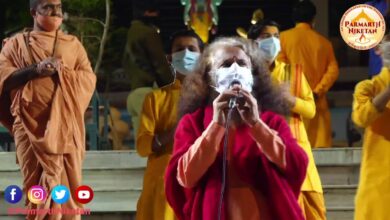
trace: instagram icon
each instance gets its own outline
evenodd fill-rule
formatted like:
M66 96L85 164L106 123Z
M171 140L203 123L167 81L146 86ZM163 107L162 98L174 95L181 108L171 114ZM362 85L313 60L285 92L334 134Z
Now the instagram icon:
M41 204L45 202L47 195L47 194L43 187L39 186L40 185L35 185L30 188L28 192L28 197L29 201L35 204Z

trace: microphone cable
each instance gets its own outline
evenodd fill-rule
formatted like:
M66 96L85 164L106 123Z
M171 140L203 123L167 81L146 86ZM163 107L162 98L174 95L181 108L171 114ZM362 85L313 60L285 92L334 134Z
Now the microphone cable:
M224 197L225 191L226 191L227 171L227 156L228 148L229 128L229 123L231 120L232 113L236 104L236 98L232 98L229 102L229 108L225 125L224 145L223 148L222 168L222 177L221 190L219 203L218 212L218 220L221 220L222 212L222 208Z

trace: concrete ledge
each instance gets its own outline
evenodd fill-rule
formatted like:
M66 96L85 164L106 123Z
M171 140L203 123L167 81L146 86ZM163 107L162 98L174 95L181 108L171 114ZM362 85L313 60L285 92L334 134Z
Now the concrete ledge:
M344 165L348 166L355 165L359 165L361 161L361 148L316 148L318 149L313 149L313 153L315 161L318 167L319 166L327 166Z
M87 151L83 166L83 170L116 169L137 169L146 167L146 158L142 158L133 150L128 151ZM319 166L323 165L360 164L361 156L361 148L321 148L312 150L315 158L316 164ZM16 157L15 152L0 152L0 171L14 171L19 170L19 166L16 163Z
M359 166L317 166L318 171L321 179L322 185L343 185L358 184L359 180L360 168Z
M357 188L357 186L355 185L336 185L330 186L324 185L323 188L324 195L325 199L325 203L327 207L354 207L354 201Z
M87 151L85 157L83 167L84 170L94 170L118 169L137 169L146 167L147 158L142 158L133 150L128 151ZM16 156L15 152L0 152L0 171L14 171L19 170L19 166L16 163Z
M92 212L92 216L84 216L83 219L91 220L110 219L116 220L129 219L133 219L136 208L136 204L142 189L142 184L146 160L139 157L135 151L88 151L86 155L83 168L83 183L92 187L95 192L95 199L85 207L90 208ZM353 206L354 196L359 179L359 175L361 152L361 148L330 148L326 149L314 149L313 152L323 185L326 202L328 209L328 219L343 220L352 219L353 213ZM13 184L21 186L21 175L18 167L15 163L15 152L2 152L0 155L0 197L3 197L3 191L6 186ZM6 212L6 208L11 206L2 199L0 202L0 219L11 220L17 220L24 218L21 216L15 216L5 217ZM16 207L22 207L24 202L20 202Z
M354 216L354 208L352 207L331 207L327 208L327 219L330 220L353 220Z

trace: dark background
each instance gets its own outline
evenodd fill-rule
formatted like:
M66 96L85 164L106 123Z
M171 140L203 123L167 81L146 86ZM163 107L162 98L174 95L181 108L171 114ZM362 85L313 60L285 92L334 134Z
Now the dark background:
M241 27L248 29L253 11L259 8L263 10L265 17L277 21L281 26L282 30L290 28L294 26L291 16L293 7L299 0L224 0L218 8L219 16L219 22L217 35L210 37L236 35L236 28ZM111 82L111 87L107 89L107 79L111 79L117 77L113 73L117 69L121 67L122 56L124 47L126 42L126 34L132 19L132 0L111 0L112 8L111 19L111 23L108 42L107 42L101 70L98 74L100 80L98 84L99 90L126 90L128 87L127 83L120 85L123 80L119 80ZM343 14L350 6L367 2L363 0L325 0L328 5L328 39L332 42L338 62L340 67L351 66L367 66L368 60L368 55L367 51L358 51L350 48L342 41L339 31L339 23ZM29 0L0 0L0 40L24 28L32 25L32 19L29 13ZM170 34L179 29L185 28L183 18L184 7L181 5L180 0L160 0L160 24L161 36L164 42L166 42ZM72 14L87 16L97 18L104 21L105 13L104 0L63 0L64 10ZM88 50L92 63L94 63L95 50ZM80 5L87 5L92 1L91 6L82 8ZM321 7L316 9L321 12Z
M264 11L266 17L277 21L281 26L283 30L291 27L294 25L291 19L292 7L298 0L224 0L222 4L218 9L219 13L220 21L218 28L218 33L222 35L234 35L237 27L241 27L248 28L250 24L249 22L253 11L260 8ZM0 39L24 27L33 24L29 16L29 9L28 0L0 0ZM185 27L183 23L183 7L178 0L160 0L161 4L161 33L164 39L175 30ZM339 36L339 31L338 27L341 16L351 6L357 4L364 3L364 0L329 0L329 36ZM112 10L113 14L112 25L112 29L122 27L126 28L130 26L132 15L132 9L131 0L112 0ZM64 4L71 4L72 0L63 0ZM68 9L65 6L65 11ZM319 7L317 10L321 10Z

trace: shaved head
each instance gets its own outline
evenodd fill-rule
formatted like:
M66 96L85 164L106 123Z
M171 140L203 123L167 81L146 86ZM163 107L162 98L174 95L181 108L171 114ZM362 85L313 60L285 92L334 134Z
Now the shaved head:
M34 20L34 30L45 31L49 32L58 30L62 23L63 17L61 0L30 0L30 13Z

